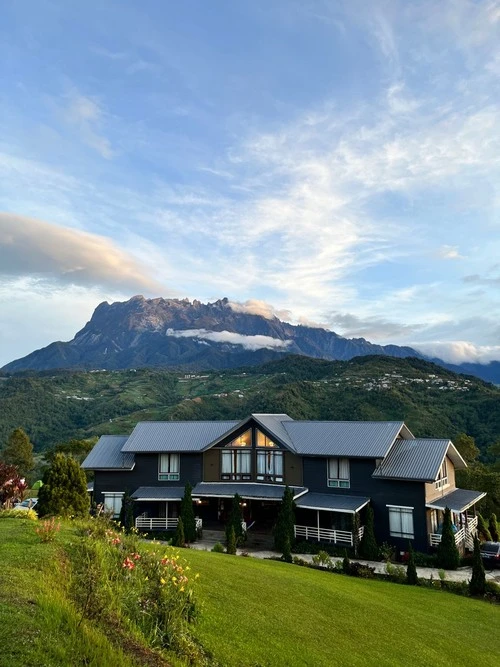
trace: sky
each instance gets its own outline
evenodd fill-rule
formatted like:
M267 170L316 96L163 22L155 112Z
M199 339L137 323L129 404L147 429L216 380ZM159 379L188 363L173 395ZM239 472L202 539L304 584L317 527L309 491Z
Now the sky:
M373 342L407 345L454 362L500 359L500 0L264 0L102 1L27 0L3 4L0 26L0 366L53 341L72 339L101 301L125 300L136 294L212 301L227 296L237 308L277 313L289 321L323 326L349 337L364 337Z

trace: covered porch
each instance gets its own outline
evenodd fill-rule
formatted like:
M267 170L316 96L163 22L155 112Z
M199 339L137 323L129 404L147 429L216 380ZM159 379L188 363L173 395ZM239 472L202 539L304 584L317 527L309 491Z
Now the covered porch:
M296 517L297 523L294 527L295 538L337 544L344 546L354 546L356 542L360 540L364 531L364 526L355 524L355 515L363 509L370 502L370 498L353 496L316 493L308 493L296 499Z
M140 487L130 496L134 499L136 510L135 527L140 530L155 531L153 530L164 531L176 530L180 509L180 505L184 492L184 487Z
M473 550L473 537L477 534L477 525L478 521L475 504L485 497L486 493L470 490L456 489L451 492L426 504L429 541L430 547L437 547L441 541L444 512L446 508L450 509L456 545L461 550Z

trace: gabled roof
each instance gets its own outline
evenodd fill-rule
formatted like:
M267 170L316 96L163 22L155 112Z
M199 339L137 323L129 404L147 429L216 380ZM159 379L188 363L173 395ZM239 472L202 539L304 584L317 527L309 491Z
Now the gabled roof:
M122 448L122 452L166 452L170 451L181 452L200 452L240 423L236 421L173 421L171 422L139 422Z
M474 490L455 489L455 490L429 503L425 506L433 509L444 510L448 507L451 511L458 512L464 512L471 506L487 495L486 492L472 491Z
M430 482L435 480L444 459L447 454L453 462L456 468L464 468L466 465L459 453L449 439L414 439L410 440L397 440L386 457L374 472L372 477L382 479L391 479L410 480Z
M291 417L284 413L275 414L267 413L255 413L236 423L231 429L226 432L221 434L217 439L207 444L206 450L216 445L223 439L245 427L246 424L253 420L264 429L268 431L276 440L287 448L295 451L294 446L289 436L283 426L283 421L293 421Z
M132 470L134 466L134 455L130 453L126 454L122 453L122 447L128 441L128 436L105 435L101 437L94 447L80 466L84 469L95 470L103 469Z
M322 421L284 421L282 424L294 446L295 452L302 455L371 458L384 458L397 436L401 433L406 437L413 437L403 422L344 422Z

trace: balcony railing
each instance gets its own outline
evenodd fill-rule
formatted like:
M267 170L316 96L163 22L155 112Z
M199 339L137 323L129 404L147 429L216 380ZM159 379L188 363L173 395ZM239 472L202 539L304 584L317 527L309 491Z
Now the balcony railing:
M148 517L144 515L139 515L135 521L135 528L143 530L160 530L165 531L177 529L178 518L168 518ZM202 518L196 518L196 528L198 532L202 530Z
M307 539L305 540L311 539L323 542L337 543L345 545L353 546L354 542L354 536L352 532L333 529L327 529L315 527L295 525L294 530L295 537L301 537ZM361 539L364 531L364 526L359 528L358 535L358 539Z
M454 535L456 545L459 546L465 542L466 548L473 548L473 538L477 531L478 516L467 517L467 525L458 530ZM442 536L441 534L437 534L431 533L429 536L430 542L430 546L434 546L436 547L440 544Z

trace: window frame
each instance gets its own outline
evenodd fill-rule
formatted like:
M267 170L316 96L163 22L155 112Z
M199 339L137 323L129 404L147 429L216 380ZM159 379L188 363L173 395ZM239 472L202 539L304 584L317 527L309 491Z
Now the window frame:
M388 510L389 522L389 536L404 539L415 539L414 511L414 507L390 505L386 505ZM403 531L403 526L402 517L403 515L411 517L411 531ZM391 514L399 517L399 524L400 530L398 531L392 530L391 523Z
M284 483L285 476L284 473L284 455L283 451L278 449L269 447L267 448L262 447L256 451L256 481L261 482L265 482ZM266 456L265 472L259 472L259 460L261 460ZM280 466L275 465L278 460L282 463ZM280 467L282 472L280 473L275 470ZM272 461L272 465L268 465L270 461Z
M104 501L103 503L105 511L113 510L113 518L119 517L122 507L124 492L103 492ZM106 503L109 499L113 500L113 506L112 508ZM118 509L116 507L116 501L119 500Z
M228 449L225 448L221 450L221 458L220 479L223 481L229 481L233 480L238 481L252 481L252 448L244 446ZM224 458L231 460L231 472L223 472L223 462ZM241 464L245 460L250 464L244 467ZM249 467L249 472L242 472L241 469Z
M435 481L435 489L437 490L445 488L449 486L448 469L447 458L445 456L439 470L437 477Z
M346 457L328 457L327 462L327 485L329 488L350 489L350 460ZM347 467L347 477L340 477L340 463L342 460ZM337 470L336 476L331 476L331 463L335 461L338 469Z
M172 452L163 452L158 455L158 481L180 481L180 454ZM162 470L162 457L168 457L168 463L167 470ZM176 461L176 466L171 465L173 460L177 460ZM175 466L178 470L174 470ZM172 457L176 457L175 459Z

